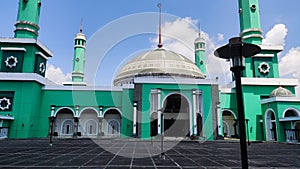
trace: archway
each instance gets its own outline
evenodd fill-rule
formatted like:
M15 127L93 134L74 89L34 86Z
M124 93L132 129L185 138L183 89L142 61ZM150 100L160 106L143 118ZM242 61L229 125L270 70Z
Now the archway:
M64 108L57 109L59 110L55 113L56 118L55 121L54 131L54 135L65 136L72 136L74 132L74 113L72 109L67 107L64 107Z
M88 120L85 124L85 135L97 135L98 131L98 122L97 124L96 120L92 119L90 120Z
M182 137L189 136L190 134L189 109L189 103L187 99L181 95L179 94L172 94L166 97L163 105L164 121L164 132L165 136L170 137Z
M295 117L299 116L298 112L294 109L289 108L289 110L288 108L285 112L284 110L283 117Z
M151 117L150 122L151 120L150 129L150 136L152 137L157 135L158 133L157 127L158 125L157 113L155 112L154 111L151 115Z
M265 119L266 135L266 141L277 141L277 132L276 121L275 114L272 110L268 110L265 114Z
M236 138L238 137L238 133L237 120L235 115L232 111L228 110L223 110L222 114L223 130L224 137L232 138Z
M62 125L61 130L61 135L73 135L74 131L74 122L72 120L66 119L68 120L63 121L61 127Z
M287 109L283 112L283 118L278 121L284 122L283 123L284 126L285 124L285 138L287 142L299 142L300 140L299 135L300 137L300 124L299 117L300 115L298 110L294 108L291 107ZM291 127L286 127L289 126Z
M231 133L230 132L229 124L225 121L223 121L222 125L223 123L223 131L224 137L229 137Z
M83 137L84 136L96 136L98 133L98 118L97 111L91 108L85 108L80 114L79 123L80 127L80 131Z
M297 109L291 108L287 109L285 112L284 110L283 116L284 118L289 117L299 117L300 115L300 114ZM300 130L300 121L291 121L291 122L293 128L291 129Z
M110 109L105 112L104 113L103 130L105 136L114 137L118 137L120 135L121 127L121 113L116 109Z

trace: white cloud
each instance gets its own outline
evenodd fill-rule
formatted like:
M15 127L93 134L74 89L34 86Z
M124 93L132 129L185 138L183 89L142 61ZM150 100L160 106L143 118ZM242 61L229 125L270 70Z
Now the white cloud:
M271 30L266 33L266 37L267 38L263 39L263 44L270 45L280 45L284 46L285 44L285 40L288 30L284 24L276 24Z
M297 48L291 48L286 55L282 57L279 63L279 67L280 73L281 76L294 78L298 79L299 82L300 78L300 69L299 71L300 63L300 47L295 47ZM299 84L296 88L296 95L299 99L300 97L300 89Z
M165 22L162 27L162 33L163 37L162 38L163 46L165 49L173 51L181 54L185 56L194 62L194 41L198 36L198 31L196 28L197 20L193 20L189 17L184 18L179 18L172 22ZM216 46L208 34L202 31L201 32L201 36L205 37L206 43L206 48L207 70L207 78L212 79L219 77L219 82L223 85L229 82L231 75L229 68L229 64L222 59L217 58L213 53L216 48ZM151 40L154 48L157 45L158 39L155 38ZM218 34L218 40L222 40L224 38L224 34Z
M292 75L295 77L300 77L300 76L297 75L298 74L300 75L299 66L300 68L300 47L296 47L289 50L286 55L281 58L279 64L280 72L281 76Z
M224 39L224 34L219 33L217 38L219 42L220 41L223 41Z
M300 47L293 47L295 48L291 48L283 57L280 52L279 55L279 72L281 77L292 78L296 78L299 82L300 78L300 69L299 71L300 63ZM285 39L287 35L288 31L288 30L284 24L276 24L271 30L266 33L266 37L263 41L263 44L268 45L280 45L284 46L285 44ZM296 95L299 99L300 97L300 86L296 87Z
M58 84L62 84L64 82L71 81L71 73L69 73L65 74L61 69L60 67L55 67L54 65L50 64L48 64L45 77L52 81Z

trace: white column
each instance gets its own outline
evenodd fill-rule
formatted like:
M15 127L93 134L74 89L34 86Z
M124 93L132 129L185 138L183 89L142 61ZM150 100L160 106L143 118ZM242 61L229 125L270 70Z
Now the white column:
M161 126L162 128L161 123L161 112L162 114L161 109L161 102L160 104L161 100L161 92L158 88L157 93L157 111L158 109L157 113L157 117L158 115L157 120L158 124L157 128L158 132L156 133L161 134L162 134L161 131Z
M98 117L98 136L102 136L102 125L103 117Z
M201 116L201 121L202 119L201 126L202 124L201 129L201 130L199 134L200 136L204 136L205 138L204 133L205 129L204 122L204 113L203 113L204 111L203 102L204 104L203 99L202 91L201 90L197 91L199 92L199 102L198 100L199 104L199 110L198 110Z
M136 135L137 133L137 102L132 103L134 104L133 115L133 135Z
M194 126L194 130L193 134L197 135L197 104L199 104L195 101L197 100L196 97L196 91L193 91L193 118Z

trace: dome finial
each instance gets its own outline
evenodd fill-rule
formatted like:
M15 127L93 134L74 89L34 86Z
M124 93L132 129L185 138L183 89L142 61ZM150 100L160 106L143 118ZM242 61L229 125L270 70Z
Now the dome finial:
M162 48L163 47L162 43L161 34L161 3L158 3L157 6L159 9L159 41L157 46L159 47L157 48Z
M82 28L83 18L81 18L80 29L80 33L82 33L83 29Z
M199 31L198 34L200 38L201 35L201 31L200 22L199 20L198 31Z

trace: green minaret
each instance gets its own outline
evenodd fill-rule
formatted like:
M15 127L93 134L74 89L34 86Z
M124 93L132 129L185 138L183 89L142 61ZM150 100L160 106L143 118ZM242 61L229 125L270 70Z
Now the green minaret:
M243 39L246 42L259 45L262 43L262 32L260 24L259 6L258 1L258 0L239 0L239 7L240 27L240 31L241 31L240 35Z
M268 46L262 45L262 39L263 39L260 21L259 7L258 0L239 0L239 7L240 27L240 31L241 31L240 35L244 42L252 43L253 44L260 45L262 50L260 54L245 59L245 65L246 69L243 72L243 77L268 78L278 78L279 76L278 64L277 53L281 51L283 47Z
M195 48L195 63L200 70L206 78L206 67L205 50L205 40L201 35L201 34L199 30L199 35L195 40L194 44Z
M75 40L74 53L73 64L72 81L75 82L83 82L84 78L84 73L85 57L86 41L86 37L82 32L82 28L80 28L80 32L76 35Z
M19 7L18 12L17 21L15 25L16 26L15 33L15 38L32 38L36 39L38 37L38 33L39 29L40 29L38 25L39 21L41 4L41 0L19 0Z

